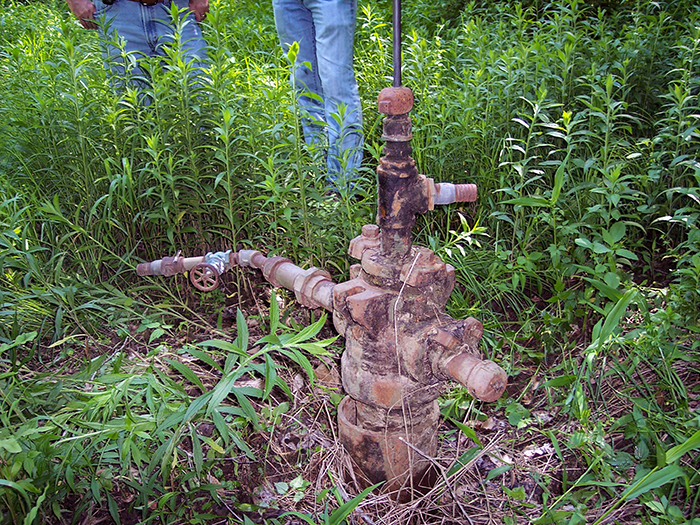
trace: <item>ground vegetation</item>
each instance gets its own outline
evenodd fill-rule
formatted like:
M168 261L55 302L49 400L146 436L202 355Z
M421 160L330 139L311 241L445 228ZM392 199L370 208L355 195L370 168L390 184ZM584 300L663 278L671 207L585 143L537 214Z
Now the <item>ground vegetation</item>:
M479 184L478 202L456 204L418 218L414 238L455 267L458 283L447 307L453 317L477 316L485 325L482 352L509 372L510 385L504 397L491 405L477 402L456 384L444 391L436 489L404 505L357 484L349 459L336 439L335 412L343 391L336 371L343 345L323 311L302 309L285 290L273 290L253 270L235 269L223 275L219 289L202 294L190 286L186 276L139 278L135 265L168 255L251 248L329 270L338 283L348 276L347 244L375 215L375 168L383 146L375 96L391 82L391 16L388 3L359 1L356 66L365 112L366 158L358 191L327 197L322 145L304 145L288 72L294 57L280 52L268 3L215 1L203 27L210 46L209 80L203 83L180 58L182 42L174 39L165 60L148 62L150 89L115 91L107 78L96 34L82 30L61 1L2 1L0 24L0 524L152 523L269 524L633 523L687 525L700 524L700 414L700 99L700 9L693 1L404 1L403 81L415 93L412 146L419 171L439 181Z

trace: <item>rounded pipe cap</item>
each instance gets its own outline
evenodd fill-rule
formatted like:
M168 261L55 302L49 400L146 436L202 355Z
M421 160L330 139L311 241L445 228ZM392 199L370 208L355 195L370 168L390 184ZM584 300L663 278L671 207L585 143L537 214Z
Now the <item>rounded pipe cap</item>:
M445 372L451 377L466 387L472 396L482 401L491 402L495 401L501 397L507 384L507 376L504 370L494 362L489 360L481 360L469 353L462 353L452 358L445 367Z

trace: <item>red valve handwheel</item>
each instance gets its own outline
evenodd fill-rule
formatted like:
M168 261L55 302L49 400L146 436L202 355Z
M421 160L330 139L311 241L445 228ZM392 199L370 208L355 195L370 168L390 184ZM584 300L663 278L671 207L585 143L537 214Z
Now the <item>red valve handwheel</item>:
M219 275L214 266L208 263L199 263L190 270L189 277L191 282L198 290L206 292L215 289L218 285L219 279Z

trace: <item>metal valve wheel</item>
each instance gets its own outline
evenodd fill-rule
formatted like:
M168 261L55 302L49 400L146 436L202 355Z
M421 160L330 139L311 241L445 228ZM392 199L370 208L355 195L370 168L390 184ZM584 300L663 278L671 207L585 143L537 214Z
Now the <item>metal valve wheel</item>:
M217 288L219 281L219 275L214 266L208 263L199 263L190 270L189 277L191 282L198 290L207 292Z

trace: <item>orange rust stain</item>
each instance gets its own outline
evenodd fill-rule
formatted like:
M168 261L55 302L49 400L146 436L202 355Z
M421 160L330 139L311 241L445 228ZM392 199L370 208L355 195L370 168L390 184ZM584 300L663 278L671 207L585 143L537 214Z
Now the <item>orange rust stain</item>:
M386 407L395 407L400 403L401 395L401 387L393 382L385 381L376 381L373 386L373 397L379 405Z

